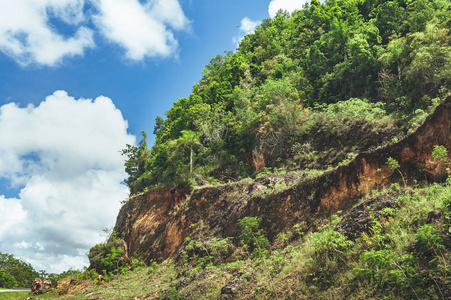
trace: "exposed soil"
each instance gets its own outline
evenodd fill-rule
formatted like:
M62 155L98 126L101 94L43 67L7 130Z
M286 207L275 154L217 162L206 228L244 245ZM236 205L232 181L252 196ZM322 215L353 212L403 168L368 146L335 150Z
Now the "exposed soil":
M117 218L116 231L127 242L130 255L141 257L148 261L152 259L161 262L176 255L180 250L185 238L191 235L206 235L220 237L238 237L237 220L247 216L262 217L261 225L270 241L274 241L277 234L291 229L296 224L303 222L308 227L319 217L326 217L340 210L347 210L357 203L361 198L375 188L387 187L392 183L406 184L437 181L442 179L445 168L442 163L433 160L432 153L434 145L442 145L451 150L451 96L423 123L418 130L397 143L373 151L361 153L349 163L315 177L309 177L302 173L283 176L272 175L255 181L247 180L231 184L200 188L193 191L186 187L171 190L167 189L153 190L132 198L123 206ZM396 159L401 167L392 173L386 164L388 157Z

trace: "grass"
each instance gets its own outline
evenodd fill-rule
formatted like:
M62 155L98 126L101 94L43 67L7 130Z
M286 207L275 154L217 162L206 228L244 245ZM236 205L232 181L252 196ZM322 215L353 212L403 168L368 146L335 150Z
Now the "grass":
M135 299L183 299L219 299L222 293L229 293L233 299L275 299L276 293L279 299L445 299L451 295L451 245L444 243L449 225L443 217L427 224L428 214L433 211L445 214L444 199L451 197L451 187L434 184L424 188L401 190L397 196L389 191L379 191L378 196L385 200L394 198L394 206L382 208L369 207L373 217L366 230L354 242L334 230L341 219L342 213L327 219L319 220L316 232L301 232L289 238L281 236L283 243L275 243L266 259L252 256L247 246L233 245L233 255L225 256L220 250L228 241L205 237L196 249L193 245L200 241L195 241L182 257L169 263L138 267L119 276L111 276L109 281L98 284L87 279L72 287L69 294L57 297L55 293L43 296L34 296L34 299L46 299L56 297L65 299ZM416 243L420 240L435 238L434 251L417 248ZM26 299L27 292L0 293L0 299ZM387 260L388 266L380 269L373 266L372 257L378 257L377 262ZM296 227L290 231L295 234L300 229Z
M7 299L18 299L22 300L27 298L28 296L29 298L30 292L28 291L15 291L13 292L0 292L0 300ZM37 299L39 298L35 298L33 299ZM43 297L42 299L44 299Z

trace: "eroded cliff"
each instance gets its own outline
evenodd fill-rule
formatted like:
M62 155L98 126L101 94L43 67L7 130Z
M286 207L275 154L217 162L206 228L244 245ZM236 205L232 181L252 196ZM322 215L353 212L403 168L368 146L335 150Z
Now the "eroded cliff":
M351 207L363 196L376 188L386 186L393 182L428 182L439 180L443 173L444 166L432 158L433 145L441 145L451 149L451 96L426 119L418 130L397 143L374 151L361 153L350 162L320 175L314 176L304 173L285 175L270 175L254 180L245 180L231 184L199 188L192 190L187 187L182 188L153 190L131 198L122 208L118 216L115 228L117 232L128 244L130 255L140 257L147 261L152 259L161 262L176 255L181 248L185 238L194 233L220 237L237 237L239 233L236 221L247 216L257 216L262 218L262 226L271 242L281 232L290 229L296 224L303 223L308 227L317 217L330 215L340 210L345 210ZM400 165L399 171L391 172L386 163L389 157L396 159Z

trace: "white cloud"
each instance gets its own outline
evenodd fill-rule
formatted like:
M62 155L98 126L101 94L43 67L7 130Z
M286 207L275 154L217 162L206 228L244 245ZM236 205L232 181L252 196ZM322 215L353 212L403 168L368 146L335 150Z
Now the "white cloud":
M251 20L247 17L246 17L241 20L240 33L240 35L236 37L233 38L234 43L239 44L245 35L253 33L255 29L261 22L262 21L253 21Z
M38 64L51 66L57 64L63 57L70 56L83 55L84 50L94 46L92 30L82 26L78 27L75 32L71 37L67 38L57 32L49 24L49 17L56 17L69 24L75 25L83 20L83 0L40 0L36 1L20 0L2 0L0 3L0 51L11 57L22 65L27 65L33 62Z
M13 234L17 234L19 227L25 222L27 215L22 206L20 200L15 198L7 199L4 196L0 195L0 211L2 212L2 216L0 220L0 241L2 240L1 237L6 235Z
M251 20L247 17L246 17L241 20L241 25L240 29L245 35L250 33L254 32L256 26L257 26L262 22L258 21L253 21Z
M305 4L311 2L308 0L271 0L269 4L268 11L269 16L272 18L276 16L279 10L287 11L290 13L298 9L302 9ZM242 19L240 29L240 35L233 38L234 43L239 44L245 35L249 34L254 32L256 26L258 26L262 21L253 21L246 17Z
M178 44L173 32L175 30L188 30L190 26L178 0L148 0L143 4L136 0L0 0L0 51L14 59L18 63L25 66L34 63L41 65L54 66L61 62L63 58L84 55L85 50L95 46L93 36L96 29L108 40L123 47L126 51L126 56L132 60L141 60L147 57L167 57L175 54ZM64 32L52 24L53 19L58 19L66 24L69 32ZM84 14L84 6L93 6L92 14ZM86 24L91 20L95 22L97 28L88 28Z
M134 144L135 138L127 133L127 123L109 98L101 96L94 100L86 99L75 99L63 91L57 91L36 107L31 105L23 108L11 103L0 107L0 177L22 187L18 198L8 199L0 195L0 211L5 212L0 219L0 251L24 257L37 268L41 268L51 272L61 272L71 267L80 268L87 263L86 254L90 247L101 241L99 234L103 228L113 226L122 200L128 197L128 189L120 182L125 176L123 169L123 158L118 151L128 144Z
M143 5L137 0L97 0L97 6L100 12L94 19L96 25L104 36L110 41L118 44L126 50L126 56L132 60L141 60L147 57L152 57L159 56L164 57L173 55L178 45L177 41L174 37L173 32L168 27L178 30L185 29L188 25L188 21L183 12L178 1L174 0L152 0Z
M154 19L162 23L165 23L177 30L181 30L185 29L189 23L178 1L176 0L151 0L146 4L145 8Z
M277 13L280 9L284 11L292 12L297 9L302 9L305 3L309 3L311 1L307 0L272 0L269 5L268 12L271 18L273 18Z

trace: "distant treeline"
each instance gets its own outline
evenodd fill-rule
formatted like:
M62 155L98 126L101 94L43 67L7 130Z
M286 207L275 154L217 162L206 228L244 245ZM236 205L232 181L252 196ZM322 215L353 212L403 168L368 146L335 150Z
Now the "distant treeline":
M31 264L27 263L20 259L15 258L13 255L0 252L0 287L10 288L16 286L22 287L26 287L30 286L34 278L39 277L39 272L35 271Z

